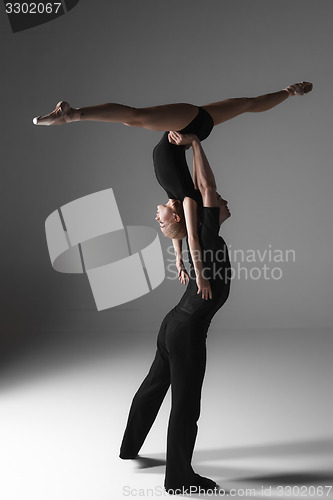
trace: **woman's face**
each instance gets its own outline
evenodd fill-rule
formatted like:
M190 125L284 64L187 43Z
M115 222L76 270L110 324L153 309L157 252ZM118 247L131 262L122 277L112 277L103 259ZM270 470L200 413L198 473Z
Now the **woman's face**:
M230 210L229 210L228 206L228 202L221 197L219 193L215 193L217 194L217 201L220 208L219 221L220 225L221 224L227 219L231 216Z
M166 204L157 206L157 210L155 220L157 220L160 226L161 231L164 233L163 229L167 227L170 222L174 221L174 216L173 211L171 207L170 201Z

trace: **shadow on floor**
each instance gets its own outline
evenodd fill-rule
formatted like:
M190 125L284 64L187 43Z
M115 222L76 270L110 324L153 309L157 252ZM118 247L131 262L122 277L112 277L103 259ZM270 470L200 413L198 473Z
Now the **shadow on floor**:
M305 493L310 486L324 486L333 484L333 439L324 440L278 443L269 443L264 445L229 448L199 450L195 451L193 463L194 468L199 474L215 479L220 488L224 490L225 496L230 495L230 488L239 489L253 488L259 496L262 489L271 488L272 490L269 495L272 499L280 495L274 495L274 489L279 486L304 487ZM136 473L164 473L165 453L157 453L148 457L140 456L134 461L137 466ZM260 470L250 461L259 457L273 460L271 469ZM290 457L295 458L295 465L298 458L307 459L308 465L306 470L290 470ZM238 467L235 463L231 466L211 463L213 462L233 460L234 459L242 459L242 465ZM279 459L278 472L273 470L274 464L274 458ZM286 461L286 471L281 471L281 461L284 457ZM192 494L195 499L205 495ZM244 458L248 460L248 465L244 466ZM326 471L321 468L324 462ZM325 497L329 496L327 491Z
M326 484L328 482L333 482L333 473L322 473L311 471L300 473L299 472L291 473L287 473L271 474L267 475L261 474L257 476L245 477L241 479L238 479L238 481L257 482L259 481L268 483L274 485L284 484L285 485L315 484L316 483Z
M135 462L137 466L138 469L148 469L166 465L166 460L164 459L160 459L147 457L141 456L139 455L136 459L135 457Z

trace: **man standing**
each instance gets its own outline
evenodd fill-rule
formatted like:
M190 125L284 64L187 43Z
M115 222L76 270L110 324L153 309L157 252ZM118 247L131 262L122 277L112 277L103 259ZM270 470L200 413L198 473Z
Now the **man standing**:
M189 280L186 291L179 302L164 318L158 335L156 355L148 374L133 399L120 451L120 459L135 459L155 419L162 402L170 385L171 389L172 404L168 428L165 488L169 493L191 493L216 489L217 485L214 481L196 474L191 465L193 451L197 433L197 423L200 413L201 390L206 366L206 341L208 328L214 315L228 298L230 286L230 265L226 243L219 235L220 225L231 216L226 201L217 193L214 175L198 138L194 135L183 135L177 132L169 132L169 142L179 146L191 146L193 150L193 172L194 188L200 192L197 214L197 220L193 221L198 227L201 250L200 255L190 255L190 271L188 275L183 265L181 240L174 241L179 279L184 283ZM204 300L198 292L194 270L194 259L202 258L202 270L205 278L210 280L212 297Z

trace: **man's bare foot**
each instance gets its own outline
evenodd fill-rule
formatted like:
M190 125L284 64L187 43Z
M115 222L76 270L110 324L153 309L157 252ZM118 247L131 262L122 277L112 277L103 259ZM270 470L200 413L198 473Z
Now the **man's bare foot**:
M70 107L68 103L64 101L60 101L53 112L47 115L36 117L32 120L35 125L47 125L45 126L54 125L60 125L73 122L74 121L78 121L80 118L80 114L78 110L74 108Z
M285 89L286 90L287 90L290 96L301 95L303 95L309 93L313 88L313 84L309 82L306 82L302 81L304 82L292 84Z

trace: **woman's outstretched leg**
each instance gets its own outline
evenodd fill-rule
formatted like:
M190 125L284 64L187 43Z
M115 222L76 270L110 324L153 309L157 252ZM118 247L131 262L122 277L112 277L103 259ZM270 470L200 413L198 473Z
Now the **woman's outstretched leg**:
M63 101L58 104L53 112L47 115L34 118L32 122L36 125L60 125L77 121L90 121L113 122L122 123L126 125L145 128L157 131L180 130L184 128L187 124L191 122L198 112L198 107L187 103L179 103L143 108L135 108L115 103L108 103L100 105L78 108L73 108L66 102Z
M278 105L293 95L302 95L311 91L312 89L312 84L308 82L302 82L302 83L292 85L280 91L251 98L235 98L208 104L202 107L209 112L213 119L215 126L246 112L261 112L266 111Z
M198 107L191 104L183 103L170 104L143 108L135 108L115 103L110 103L94 106L79 108L73 108L66 102L62 101L58 104L53 112L47 115L34 118L33 123L37 125L59 125L76 121L89 121L118 122L130 126L140 127L158 131L182 130L194 119L198 112ZM280 91L251 98L236 98L208 104L202 107L211 114L215 126L246 112L259 112L268 110L276 106L292 95L307 93L312 89L312 84L307 81L300 84L294 84Z

